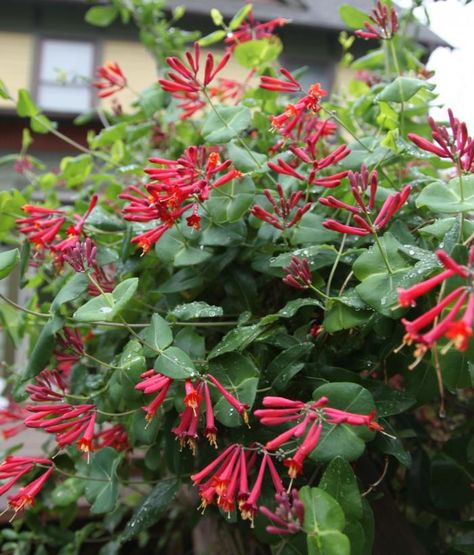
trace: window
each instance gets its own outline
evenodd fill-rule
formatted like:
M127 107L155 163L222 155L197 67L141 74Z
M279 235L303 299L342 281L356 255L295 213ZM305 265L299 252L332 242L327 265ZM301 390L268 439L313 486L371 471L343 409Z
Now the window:
M87 41L77 41L58 39L42 39L40 43L37 90L36 99L38 104L42 109L53 112L72 113L78 113L88 110L92 107L93 96L89 81L93 77L95 52L93 42Z

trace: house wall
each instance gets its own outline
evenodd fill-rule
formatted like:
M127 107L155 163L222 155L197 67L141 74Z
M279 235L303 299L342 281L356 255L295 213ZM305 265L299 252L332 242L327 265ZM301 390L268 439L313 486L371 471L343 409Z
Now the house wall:
M16 91L21 88L29 88L31 83L33 60L33 55L34 39L32 34L17 32L0 32L0 77L4 82L12 96L16 97ZM12 102L0 98L0 109L5 108L12 108Z

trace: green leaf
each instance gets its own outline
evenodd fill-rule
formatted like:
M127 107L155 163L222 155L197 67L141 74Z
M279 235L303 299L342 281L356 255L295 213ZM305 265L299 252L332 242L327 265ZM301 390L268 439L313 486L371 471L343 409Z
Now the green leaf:
M221 13L218 9L214 8L212 8L210 12L211 18L214 24L214 25L218 26L218 27L222 25L224 21L224 19Z
M237 62L244 67L250 69L258 67L259 69L266 64L277 59L282 50L282 44L278 37L275 36L271 38L257 39L244 42L237 45L234 51L234 55Z
M64 321L58 315L54 315L44 326L40 333L36 342L29 356L28 363L22 377L22 381L25 381L34 377L48 365L52 354L55 343L55 334L63 327Z
M170 504L175 497L178 490L178 482L176 478L167 478L159 481L148 495L135 510L120 536L120 542L123 543L130 540L159 521L166 514Z
M31 117L37 115L40 111L36 105L31 98L30 93L25 89L21 89L18 91L17 112L20 117Z
M66 507L75 502L83 495L85 485L84 480L72 477L70 477L56 486L50 495L51 500L54 506L59 507Z
M8 251L0 252L0 280L10 274L10 273L19 262L20 258L19 249L13 249Z
M474 210L474 175L468 176L463 176L462 183L462 188L459 177L452 178L447 184L440 181L436 181L424 187L416 199L416 207L426 207L437 213L446 213L469 212Z
M309 456L314 460L320 462L327 462L340 455L349 461L357 459L363 452L365 448L365 442L373 439L375 434L365 426L350 426L346 424L331 424L324 422L320 439L317 446ZM349 412L366 415L375 409L375 404L369 391L354 383L339 382L322 385L313 392L313 398L317 399L323 396L329 397L328 406Z
M116 286L112 293L106 293L89 300L86 304L82 306L73 314L73 318L79 322L112 321L115 317L133 297L138 286L138 278L129 278Z
M115 371L117 383L121 386L121 396L125 401L137 399L141 397L141 393L135 389L135 385L140 381L140 375L146 370L143 348L140 342L136 339L132 339L127 343L120 356L118 365L120 369Z
M66 303L76 299L88 288L89 281L86 273L75 273L60 290L55 297L51 305L51 310L53 313L58 312L61 306Z
M258 152L250 151L238 145L236 141L232 141L227 148L228 154L235 167L240 171L245 172L258 171L256 170L267 171L268 167L266 165L267 159L266 155Z
M105 210L103 206L97 205L91 212L87 220L87 224L91 225L100 230L107 231L121 231L125 229L124 222L116 216L116 215Z
M222 307L211 305L201 301L198 301L190 303L182 304L177 306L168 313L179 320L185 321L200 318L210 318L221 317L224 313Z
M411 98L422 88L430 90L434 89L434 85L429 83L425 80L424 80L401 76L396 78L393 82L386 85L382 91L375 98L376 101L384 101L400 103L408 100Z
M374 448L385 454L391 455L397 459L401 464L408 468L411 466L412 458L409 452L404 448L400 439L395 436L396 432L391 426L388 421L382 419L381 423L387 433L393 435L394 437L378 433L373 443Z
M209 210L210 216L215 223L236 222L240 220L253 204L256 190L253 180L246 175L244 178L237 179L218 188L212 189L210 196L206 204L207 209Z
M325 313L323 324L324 329L329 333L334 333L343 330L350 329L365 323L369 320L372 314L369 311L353 308L345 304L338 299L334 299L327 311Z
M231 20L229 24L229 30L236 30L240 26L247 16L253 9L253 6L250 2L241 8L234 16Z
M380 313L390 318L399 318L400 310L393 310L394 305L398 302L397 288L402 287L407 287L419 281L423 275L431 272L438 267L438 263L434 256L428 257L412 266L408 259L399 252L403 250L402 245L388 232L379 240L393 273L389 273L378 246L374 245L362 254L353 264L354 275L363 282L355 288L357 293L363 301ZM409 248L407 253L411 252Z
M10 94L3 80L0 80L0 98L5 99L7 100L11 98Z
M343 509L345 516L349 519L359 520L362 516L363 511L362 506L362 500L356 478L350 464L341 457L337 457L331 461L326 469L318 486L336 499Z
M299 496L304 505L304 528L307 534L308 555L350 555L350 544L348 538L341 532L345 526L345 519L343 511L338 502L330 495L320 488L312 488L305 486L299 490Z
M87 11L85 15L85 21L92 25L101 27L105 27L111 24L117 17L119 12L115 6L94 6Z
M156 360L153 368L158 372L175 379L183 379L191 377L197 373L194 364L187 354L179 348L172 346L165 350Z
M226 37L226 31L222 30L217 30L203 37L196 42L198 42L200 46L205 47L209 46L218 42L222 40Z
M119 484L116 472L122 456L110 447L106 447L92 454L89 466L89 475L90 480L87 480L85 486L85 496L88 502L91 503L91 512L95 514L101 514L113 511L116 505L119 491Z
M213 144L220 143L225 143L238 136L242 132L250 126L251 122L251 112L246 106L217 106L215 110L210 113L202 129L202 134L206 142Z
M146 343L154 349L152 350L146 345L144 345L144 352L145 356L150 357L155 356L155 354L169 347L173 341L173 336L168 322L155 312L152 316L150 324L141 334Z
M63 158L60 163L61 177L66 183L68 187L74 187L79 185L83 185L84 181L87 179L93 168L93 163L92 156L88 154L81 154L81 155L73 157L68 156Z
M46 116L42 114L38 114L31 118L30 123L31 128L34 132L42 134L46 134L57 127L57 123L50 120Z
M266 374L273 379L272 386L277 391L283 391L291 379L304 368L304 364L301 360L306 358L314 347L314 343L300 343L289 348L282 352L273 359L266 370Z
M210 359L217 357L225 353L229 352L242 350L248 346L251 343L263 332L264 328L260 326L260 323L248 326L244 326L233 329L225 335L223 339L213 348L208 357Z
M339 14L342 20L349 28L356 29L363 29L365 21L368 21L368 14L348 4L343 4L339 9Z
M255 399L259 378L259 372L251 359L238 353L229 353L214 359L209 363L209 373L213 375L228 391L240 401L247 404L252 407ZM242 425L242 418L220 393L216 393L215 398L218 399L214 406L214 411L216 419L227 427L237 427Z

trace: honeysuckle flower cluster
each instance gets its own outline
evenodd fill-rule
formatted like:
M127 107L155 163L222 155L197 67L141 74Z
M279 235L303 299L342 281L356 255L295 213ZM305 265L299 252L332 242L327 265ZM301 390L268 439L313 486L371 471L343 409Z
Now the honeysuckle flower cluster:
M33 414L26 418L24 422L27 427L41 429L48 433L55 434L55 439L60 449L70 445L76 442L79 450L88 453L94 450L93 442L96 418L96 408L94 404L85 404L71 405L65 401L67 394L67 386L65 380L58 371L45 370L37 378L35 384L29 384L26 388L30 395L30 399L36 403L26 405L26 410Z
M290 265L283 270L288 274L283 278L283 282L288 285L297 289L305 289L311 286L312 282L312 275L308 260L306 258L300 259L296 256L292 256Z
M28 216L21 218L17 218L16 222L20 233L24 234L32 245L38 248L49 250L52 252L58 262L62 264L64 254L69 248L74 246L78 240L82 237L85 223L90 214L96 205L98 200L98 195L94 194L91 198L89 205L84 215L74 214L73 218L76 222L63 230L63 226L68 222L64 210L50 209L40 206L26 204L21 208ZM62 238L60 234L61 231L65 231L66 237Z
M210 373L194 380L186 379L184 383L185 395L183 401L186 409L181 413L178 425L171 430L176 436L182 447L186 445L195 453L196 441L199 436L198 431L201 408L205 408L205 425L204 434L211 445L217 447L217 429L215 422L213 406L209 387L210 383L227 402L242 418L244 422L248 422L247 410L250 406L241 402L233 395ZM142 380L134 387L148 394L158 393L152 402L144 408L148 423L152 420L160 406L164 403L170 388L174 380L153 370L148 370L141 375Z
M153 181L144 186L148 194L143 193L139 188L133 185L129 187L127 191L119 195L123 200L127 200L131 203L123 209L124 218L129 221L144 223L158 221L159 225L150 230L140 234L132 239L132 243L136 243L146 253L180 218L185 213L192 209L192 213L187 219L187 224L196 229L200 229L200 217L198 213L198 204L206 200L211 190L242 176L240 172L232 167L230 159L222 162L218 152L202 146L192 146L187 148L178 160L173 160L155 157L150 159L151 163L159 165L159 168L146 168L145 171Z
M199 74L201 66L201 53L199 44L195 43L193 52L185 52L185 62L176 57L168 57L166 61L171 70L168 74L168 78L159 80L161 87L167 92L180 101L177 105L184 111L181 115L181 119L186 119L192 116L206 105L206 101L202 99L202 94L215 78L225 67L230 59L231 53L227 51L216 65L214 54L209 52L206 57L202 78ZM214 93L217 95L221 94L221 89L214 89Z
M111 96L125 88L127 85L127 80L120 67L116 62L106 62L104 65L97 68L96 73L100 80L92 83L92 84L98 91L97 96L100 98L106 98Z
M274 523L266 527L266 531L271 534L278 535L290 535L300 532L303 526L304 520L304 503L299 499L298 490L292 489L290 494L285 491L275 494L275 500L278 505L273 512L265 506L259 506L259 512Z
M10 508L16 513L24 509L30 508L34 503L36 497L41 490L52 473L55 467L54 463L50 459L41 457L31 457L13 456L9 455L0 465L0 480L8 480L0 486L0 496L8 492L24 476L30 473L37 468L46 468L46 471L13 494L8 497L8 503Z
M353 33L358 37L366 39L387 40L391 39L398 32L398 18L395 10L392 6L388 6L380 1L382 0L377 0L376 4L369 17L369 21L364 22L364 30L357 30Z
M330 424L347 424L355 426L365 425L371 430L382 431L382 426L375 421L375 411L365 415L356 414L326 406L330 400L326 397L306 403L298 400L291 400L283 397L267 396L263 398L262 404L265 408L254 411L255 416L259 418L261 424L265 426L277 426L291 423L291 426L276 437L265 444L265 450L274 451L289 443L304 437L291 457L286 457L283 464L288 468L288 475L293 480L303 472L303 463L308 456L317 446L322 430L324 421Z
M474 308L474 294L472 288L474 273L474 247L471 247L466 265L459 264L443 250L439 250L435 253L444 268L442 272L407 289L398 288L399 304L403 307L413 307L421 297L427 294L440 285L444 285L436 305L413 320L401 319L406 331L404 343L409 344L416 343L415 351L416 363L423 357L425 353L435 345L443 338L449 340L444 349L453 346L462 353L468 349L470 339L473 334ZM450 284L451 278L456 278L453 282L464 280L466 284L457 286L453 290Z
M24 420L29 413L20 405L11 400L6 407L0 409L0 436L4 439L8 439L15 436L26 428L25 427Z
M278 202L274 198L269 189L264 189L263 193L273 209L273 213L271 213L260 205L257 204L252 207L251 212L255 217L269 224L279 230L289 229L298 223L306 212L310 210L312 206L312 202L307 202L297 208L304 195L303 191L297 191L290 194L289 198L286 198L282 186L277 183Z
M431 116L427 118L431 129L433 143L424 138L414 133L409 133L408 138L421 149L431 153L443 159L451 159L460 172L474 173L474 140L469 135L466 123L459 120L455 117L451 109L448 109L448 113L450 129L446 126L437 124Z
M276 492L281 494L284 490L284 486L269 454L265 452L262 457L255 481L250 489L249 484L249 474L256 465L258 455L256 449L248 448L238 444L233 444L228 447L213 461L199 472L191 476L193 483L198 486L199 494L201 498L201 508L204 509L209 505L214 503L225 512L230 513L238 507L243 520L250 520L253 528L254 519L258 509L258 501L260 497L265 473L267 469Z
M64 251L62 255L62 260L71 266L75 272L81 273L88 272L91 279L88 285L88 291L91 296L97 296L105 292L111 292L115 286L115 281L112 274L112 269L99 266L96 259L97 247L94 241L87 237L84 242L78 241L74 244L69 245Z
M224 43L233 51L237 45L253 40L270 39L274 38L274 32L277 28L288 24L290 20L282 17L275 18L265 22L260 22L254 19L253 10L250 10L245 19L237 29L226 36Z
M401 191L389 195L375 217L373 213L378 185L378 175L376 170L370 171L363 165L360 172L349 172L350 189L356 203L355 207L332 196L322 197L318 201L326 207L348 211L355 225L343 224L330 218L322 223L325 228L342 233L361 236L373 234L386 227L396 212L401 209L407 200L411 189L410 185L406 185ZM369 199L367 204L363 196L365 192L369 191Z

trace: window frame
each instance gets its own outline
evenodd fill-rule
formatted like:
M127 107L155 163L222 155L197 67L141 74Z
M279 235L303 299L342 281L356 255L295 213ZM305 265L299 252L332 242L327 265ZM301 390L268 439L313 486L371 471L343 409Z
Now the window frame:
M101 57L102 43L94 37L82 35L56 33L52 34L46 33L36 35L34 43L33 68L31 79L31 85L30 89L35 102L38 103L39 92L41 85L57 85L57 83L50 81L41 81L40 76L42 57L42 50L43 44L47 41L59 40L74 43L86 43L92 45L93 56L92 57L92 79L94 76L94 71L100 64ZM73 118L82 112L76 111L68 111L44 109L44 112L54 117L65 118ZM94 110L99 104L96 96L92 89L90 106L86 110ZM66 88L74 88L76 85L65 85ZM80 88L80 86L75 87Z

